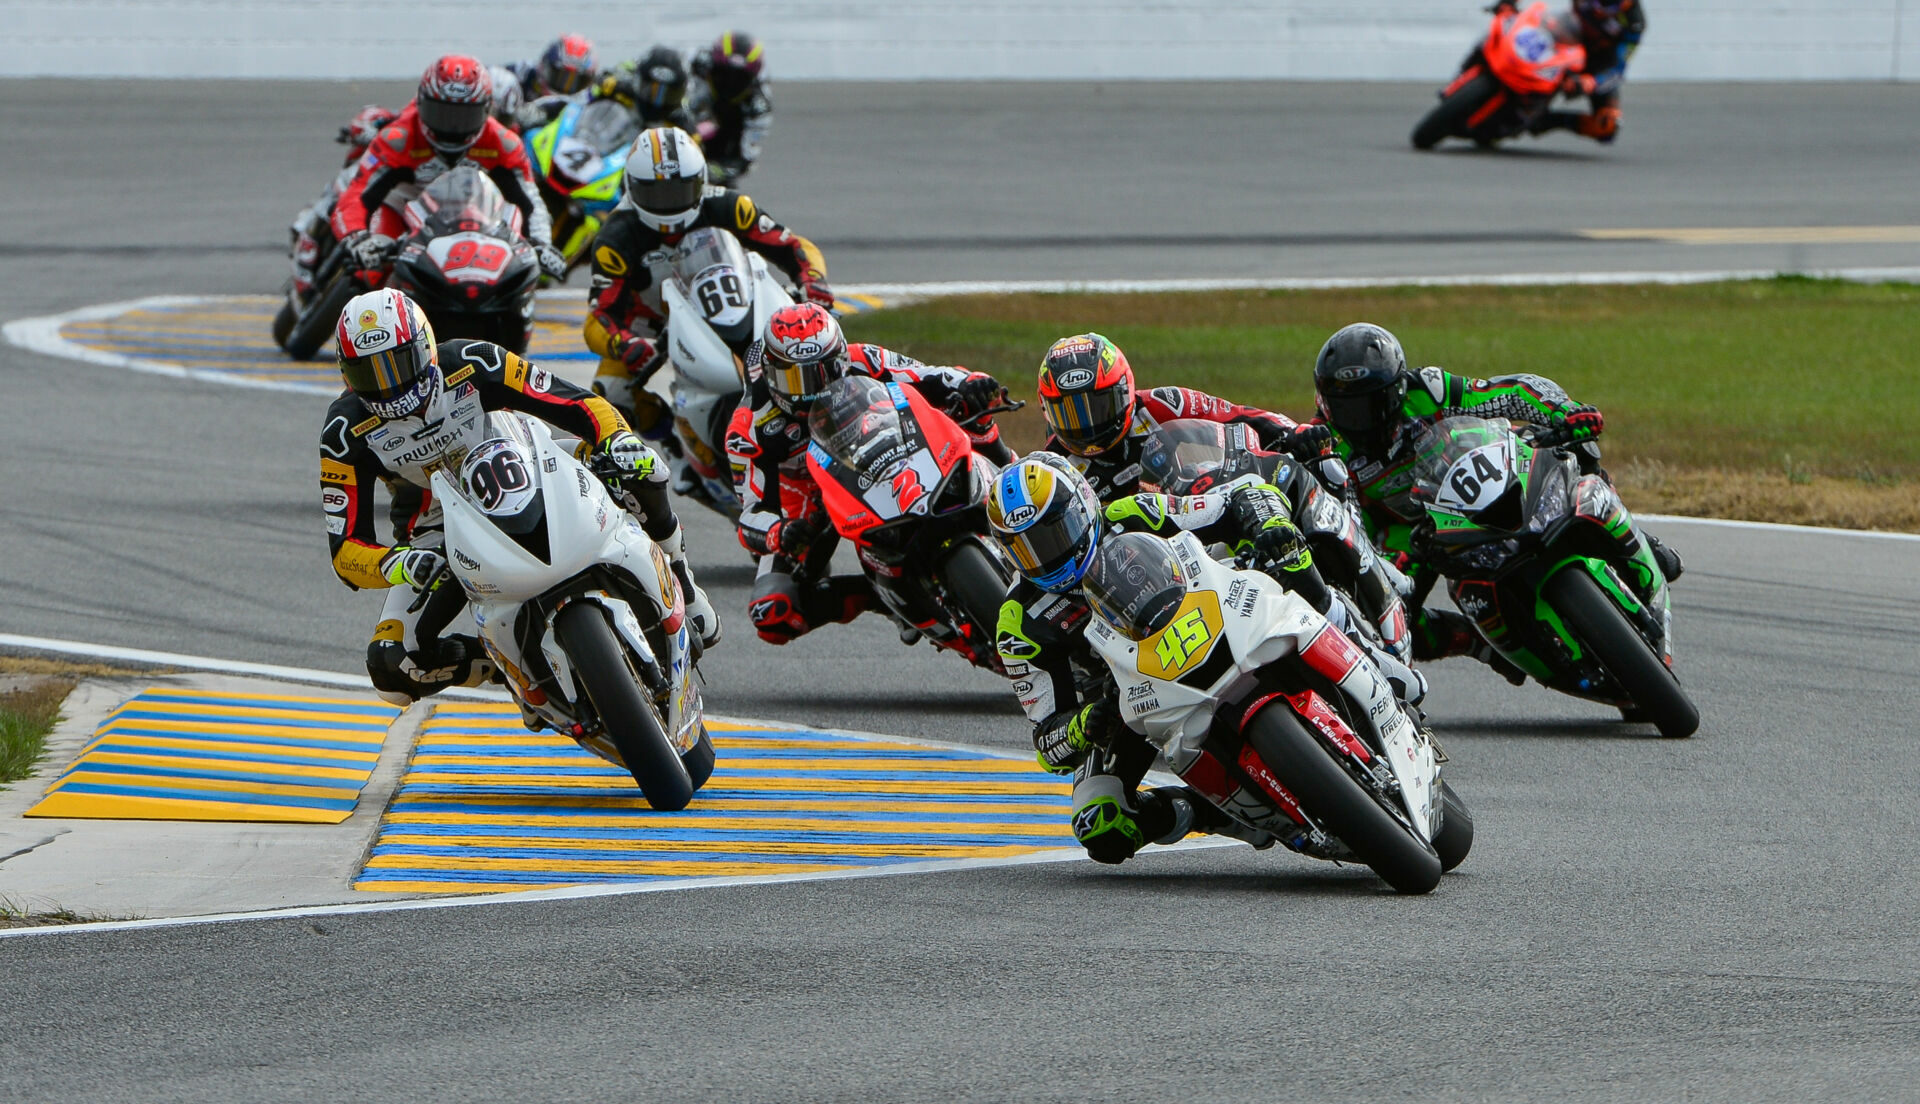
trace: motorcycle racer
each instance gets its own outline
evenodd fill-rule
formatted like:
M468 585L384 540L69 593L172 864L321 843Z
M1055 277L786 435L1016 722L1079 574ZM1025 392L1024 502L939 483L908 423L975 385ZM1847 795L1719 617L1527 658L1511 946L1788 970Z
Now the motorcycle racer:
M1535 135L1562 128L1607 145L1618 135L1622 117L1619 101L1628 61L1641 42L1647 23L1641 0L1574 0L1572 10L1578 19L1587 60L1585 71L1569 75L1567 93L1589 97L1590 112L1547 111L1529 127ZM1513 7L1513 0L1502 0L1502 6Z
M615 99L632 109L643 127L674 126L693 134L697 127L696 119L686 108L689 80L685 61L677 51L664 46L656 46L640 59L621 62L600 77L590 95L596 99Z
M705 51L693 56L687 106L699 121L698 133L707 152L714 182L732 185L745 175L759 158L773 119L768 80L764 76L764 46L746 32L730 31L722 35Z
M370 104L365 106L338 130L334 141L347 147L342 167L315 203L297 216L290 226L293 278L296 291L303 301L312 290L315 270L330 239L329 219L338 197L355 176L357 162L381 131L398 117L398 113L380 106Z
M1146 445L1162 421L1192 419L1246 426L1261 449L1308 458L1321 453L1330 434L1322 425L1299 425L1283 415L1237 404L1190 388L1163 386L1138 394L1131 366L1120 348L1101 334L1087 333L1057 340L1044 356L1037 385L1050 435L1041 450L1063 455L1069 464L1090 482L1098 499L1104 503L1140 491ZM1348 542L1347 550L1327 549L1340 559L1338 578L1356 580L1348 586L1402 657L1409 651L1396 583L1376 560ZM1296 516L1296 522L1321 534L1325 529L1305 516ZM1307 502L1291 504L1303 510Z
M778 223L745 194L708 184L708 166L699 143L688 132L675 127L654 127L637 136L626 162L623 198L603 226L593 246L591 288L583 338L587 347L601 358L593 389L606 396L632 395L635 428L649 438L669 436L666 406L643 385L666 359L658 339L666 324L659 288L672 246L697 227L715 227L735 234L744 247L763 256L797 285L807 301L832 306L825 261L816 245Z
M404 231L399 215L382 204L397 186L424 184L465 157L480 165L525 217L526 237L533 244L542 270L557 280L565 273L564 257L551 243L551 222L534 177L531 163L522 139L491 117L493 91L487 70L471 57L449 54L437 60L422 77L416 99L377 135L335 204L330 223L337 241L353 251L358 267L375 276L384 268L393 239Z
M1253 555L1265 571L1311 604L1343 631L1350 629L1346 611L1319 576L1303 534L1290 520L1291 506L1280 491L1250 475L1206 494L1178 497L1147 493L1120 497L1102 507L1087 479L1057 455L1038 452L1004 470L987 497L989 523L1021 573L1002 606L995 645L1032 727L1037 759L1049 772L1075 774L1073 831L1092 858L1103 863L1123 862L1147 842L1174 843L1191 831L1244 831L1185 785L1136 792L1155 755L1151 745L1121 724L1118 689L1084 637L1090 607L1080 587L1106 533L1144 532L1168 537L1182 531ZM1405 701L1416 704L1427 690L1423 677L1361 639L1357 640Z
M638 505L643 529L667 553L687 597L688 614L705 647L719 640L719 619L686 564L684 533L668 499L666 466L602 399L491 343L457 338L438 344L423 312L403 292L385 288L356 296L342 312L335 334L345 389L329 408L319 442L322 502L335 574L351 589L391 589L368 649L368 674L382 698L402 706L451 685L479 685L493 670L475 636L440 633L465 605L460 587L439 585L415 611L415 591L434 584L444 562L440 512L429 490L432 471L452 467L487 434L485 412L504 409L533 415L600 452L633 477L621 485ZM376 483L388 485L396 543L383 545L376 536L372 494Z
M598 73L593 43L582 35L566 34L552 41L537 60L509 64L506 68L517 80L524 103L530 108L549 100L568 101L580 95L593 83Z
M1432 659L1471 653L1516 683L1525 678L1479 637L1470 620L1451 610L1417 608L1438 577L1419 563L1420 527L1426 520L1426 509L1412 498L1415 430L1423 423L1463 414L1560 427L1586 471L1603 473L1593 441L1605 427L1601 411L1573 401L1556 382L1524 373L1476 380L1430 366L1411 372L1397 338L1383 327L1357 322L1338 331L1322 347L1313 370L1318 411L1315 421L1333 430L1332 448L1345 462L1375 543L1402 558L1415 585L1415 659ZM1678 553L1635 527L1628 545L1635 549L1643 538L1665 582L1677 579L1684 569ZM1658 582L1651 577L1634 580L1643 593L1651 593Z
M968 433L977 452L1000 464L1013 459L987 411L1005 392L992 376L958 367L930 366L875 344L848 344L836 320L822 305L807 303L781 308L770 317L764 339L748 353L748 391L728 430L726 446L741 507L737 537L761 565L748 610L759 636L770 643L784 644L827 622L848 622L879 603L865 575L822 577L838 539L804 459L810 439L807 419L813 403L833 380L851 373L914 388L933 405L948 410ZM902 630L908 642L918 637L914 630Z

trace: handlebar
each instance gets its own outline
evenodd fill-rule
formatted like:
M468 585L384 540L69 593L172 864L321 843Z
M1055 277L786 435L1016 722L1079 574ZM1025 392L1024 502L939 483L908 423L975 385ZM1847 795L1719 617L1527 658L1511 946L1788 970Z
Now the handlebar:
M406 609L407 614L415 613L422 609L432 595L450 574L450 563L444 559L419 589L414 599Z
M1559 447L1573 442L1573 431L1563 424L1534 424L1528 426L1521 436L1528 444L1537 448L1550 448Z

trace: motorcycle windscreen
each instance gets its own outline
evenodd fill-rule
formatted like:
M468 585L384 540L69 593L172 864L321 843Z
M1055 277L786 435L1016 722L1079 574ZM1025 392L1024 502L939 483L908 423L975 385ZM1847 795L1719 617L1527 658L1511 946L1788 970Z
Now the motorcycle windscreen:
M1179 419L1159 424L1143 444L1140 460L1144 477L1163 493L1178 496L1202 493L1244 474L1257 473L1262 469L1245 439L1244 428L1196 419Z
M492 237L511 240L513 236L513 219L517 211L506 199L492 179L472 163L461 163L430 182L418 199L427 214L423 229L435 236L464 232L476 232Z
M573 136L604 157L627 148L640 133L640 124L633 112L614 100L597 100L584 105L574 129ZM580 177L583 183L590 178Z
M697 304L705 321L732 350L742 350L760 335L753 333L753 290L748 263L743 249L733 235L717 228L700 228L689 234L675 250L671 272L691 303Z
M1514 467L1513 436L1510 424L1504 419L1489 420L1460 415L1421 428L1415 440L1416 459L1413 471L1413 494L1416 501L1478 520L1497 528L1517 528L1517 504L1522 488Z
M867 376L846 376L828 383L825 393L815 401L809 416L809 429L813 442L838 464L852 472L866 484L890 477L910 451L899 410L907 401L887 385Z
M1124 637L1139 642L1165 629L1174 619L1187 595L1187 578L1167 541L1146 533L1123 533L1109 536L1102 543L1081 585L1093 611Z
M461 465L460 484L468 500L485 515L491 523L543 562L552 562L545 526L545 501L538 483L533 477L532 448L516 432L508 437L494 437L482 442L471 450Z

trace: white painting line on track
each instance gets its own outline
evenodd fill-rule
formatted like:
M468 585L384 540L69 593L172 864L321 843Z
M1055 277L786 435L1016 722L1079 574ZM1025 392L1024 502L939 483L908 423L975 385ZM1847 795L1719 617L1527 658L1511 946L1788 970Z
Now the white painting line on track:
M1920 541L1920 534L1874 530L1863 530L1729 519L1708 518L1674 515L1635 513L1635 520L1663 523L1676 523L1792 534L1836 535L1902 541Z

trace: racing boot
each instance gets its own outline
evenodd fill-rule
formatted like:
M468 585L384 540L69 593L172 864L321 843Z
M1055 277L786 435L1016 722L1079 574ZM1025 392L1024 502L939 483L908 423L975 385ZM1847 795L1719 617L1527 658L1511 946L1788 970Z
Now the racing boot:
M1076 770L1073 794L1072 831L1091 859L1104 864L1118 864L1133 856L1148 841L1137 818L1141 810L1127 787L1118 776L1110 772L1113 759L1103 752L1096 751ZM1171 803L1163 800L1157 804L1156 827L1160 836L1175 828Z
M721 637L721 623L717 612L701 588L695 583L692 570L686 560L684 527L677 523L672 533L657 543L667 555L685 598L686 612L691 621L694 634L699 640L703 652L717 644Z
M476 687L498 679L497 670L477 637L461 634L449 634L434 640L422 641L419 649L409 652L399 640L376 640L369 645L368 674L379 697L390 703L404 708L416 701L453 686Z
M1647 534L1646 540L1652 555L1666 581L1670 583L1681 577L1684 571L1684 564L1678 553L1656 537Z
M1578 134L1604 144L1611 144L1617 136L1621 122L1621 109L1616 106L1605 106L1590 114L1580 116L1574 128Z

